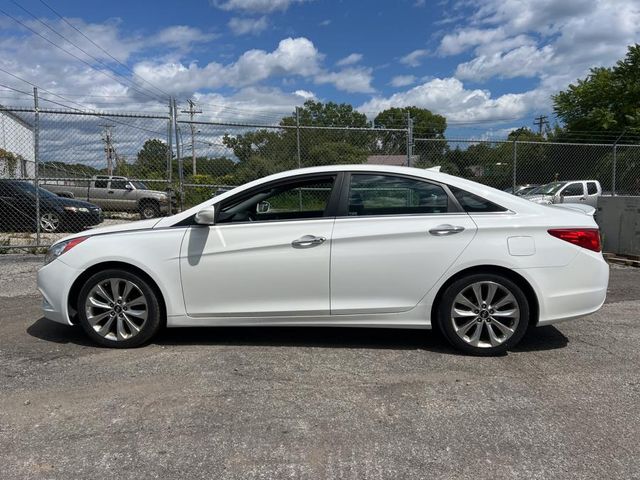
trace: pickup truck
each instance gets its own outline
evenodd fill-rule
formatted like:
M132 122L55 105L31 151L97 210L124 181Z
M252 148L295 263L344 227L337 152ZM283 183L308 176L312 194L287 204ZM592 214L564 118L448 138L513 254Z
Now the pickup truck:
M522 197L535 203L546 204L576 203L589 205L593 207L597 207L597 198L602 195L602 189L600 183L595 180L578 180L574 181L559 181L548 183L537 188Z
M143 219L148 219L172 213L172 203L170 195L166 192L161 191L149 190L143 182L131 180L125 177L117 176L98 175L89 180L63 180L49 179L42 182L41 186L47 190L61 197L72 198L90 202L108 211L138 212Z

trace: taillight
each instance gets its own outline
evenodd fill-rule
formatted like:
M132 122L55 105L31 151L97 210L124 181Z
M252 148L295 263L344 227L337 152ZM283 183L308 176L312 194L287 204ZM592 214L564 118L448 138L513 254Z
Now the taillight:
M570 229L552 229L548 230L549 234L555 237L568 242L587 249L597 252L601 252L601 243L599 231L598 229L584 228L572 228Z

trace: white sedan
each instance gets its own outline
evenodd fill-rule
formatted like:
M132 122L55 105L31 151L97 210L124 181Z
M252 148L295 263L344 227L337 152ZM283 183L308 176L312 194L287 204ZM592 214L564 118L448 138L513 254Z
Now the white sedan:
M65 238L51 247L37 278L45 317L68 325L79 324L96 343L111 347L132 347L146 343L163 327L221 326L325 326L439 329L455 348L471 354L498 354L517 345L528 328L587 315L599 309L605 300L609 269L601 253L599 232L591 214L552 206L539 205L492 188L434 171L400 167L357 165L310 168L280 173L240 186L177 215L87 231Z

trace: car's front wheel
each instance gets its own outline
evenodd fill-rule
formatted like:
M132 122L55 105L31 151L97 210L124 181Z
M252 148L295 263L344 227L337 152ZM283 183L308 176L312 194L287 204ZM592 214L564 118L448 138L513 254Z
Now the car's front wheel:
M92 275L83 286L78 297L77 310L80 323L90 338L101 345L110 347L123 348L135 347L147 343L161 327L161 311L158 296L148 281L133 273L118 269L108 269Z
M530 310L528 300L520 287L510 279L500 275L479 273L460 278L446 288L438 308L438 321L442 332L449 342L457 349L475 355L495 355L503 353L514 346L522 339L528 327Z

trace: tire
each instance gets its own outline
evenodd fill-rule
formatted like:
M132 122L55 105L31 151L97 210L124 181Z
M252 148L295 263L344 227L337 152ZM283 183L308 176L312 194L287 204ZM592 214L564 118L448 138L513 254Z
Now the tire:
M154 202L146 202L141 204L139 210L141 219L150 219L155 218L160 216L160 209L158 204Z
M77 307L79 322L89 337L99 345L115 348L130 348L146 344L161 328L161 311L158 295L148 281L135 274L119 269L109 269L94 274L87 280L79 293Z
M521 288L511 280L501 275L480 273L464 277L453 282L444 292L437 310L438 324L442 333L453 347L465 353L481 356L489 356L502 354L517 345L525 334L529 325L530 313L529 303Z
M61 227L61 220L60 216L55 212L45 212L40 214L40 225L41 231L48 233L54 233L60 231Z

